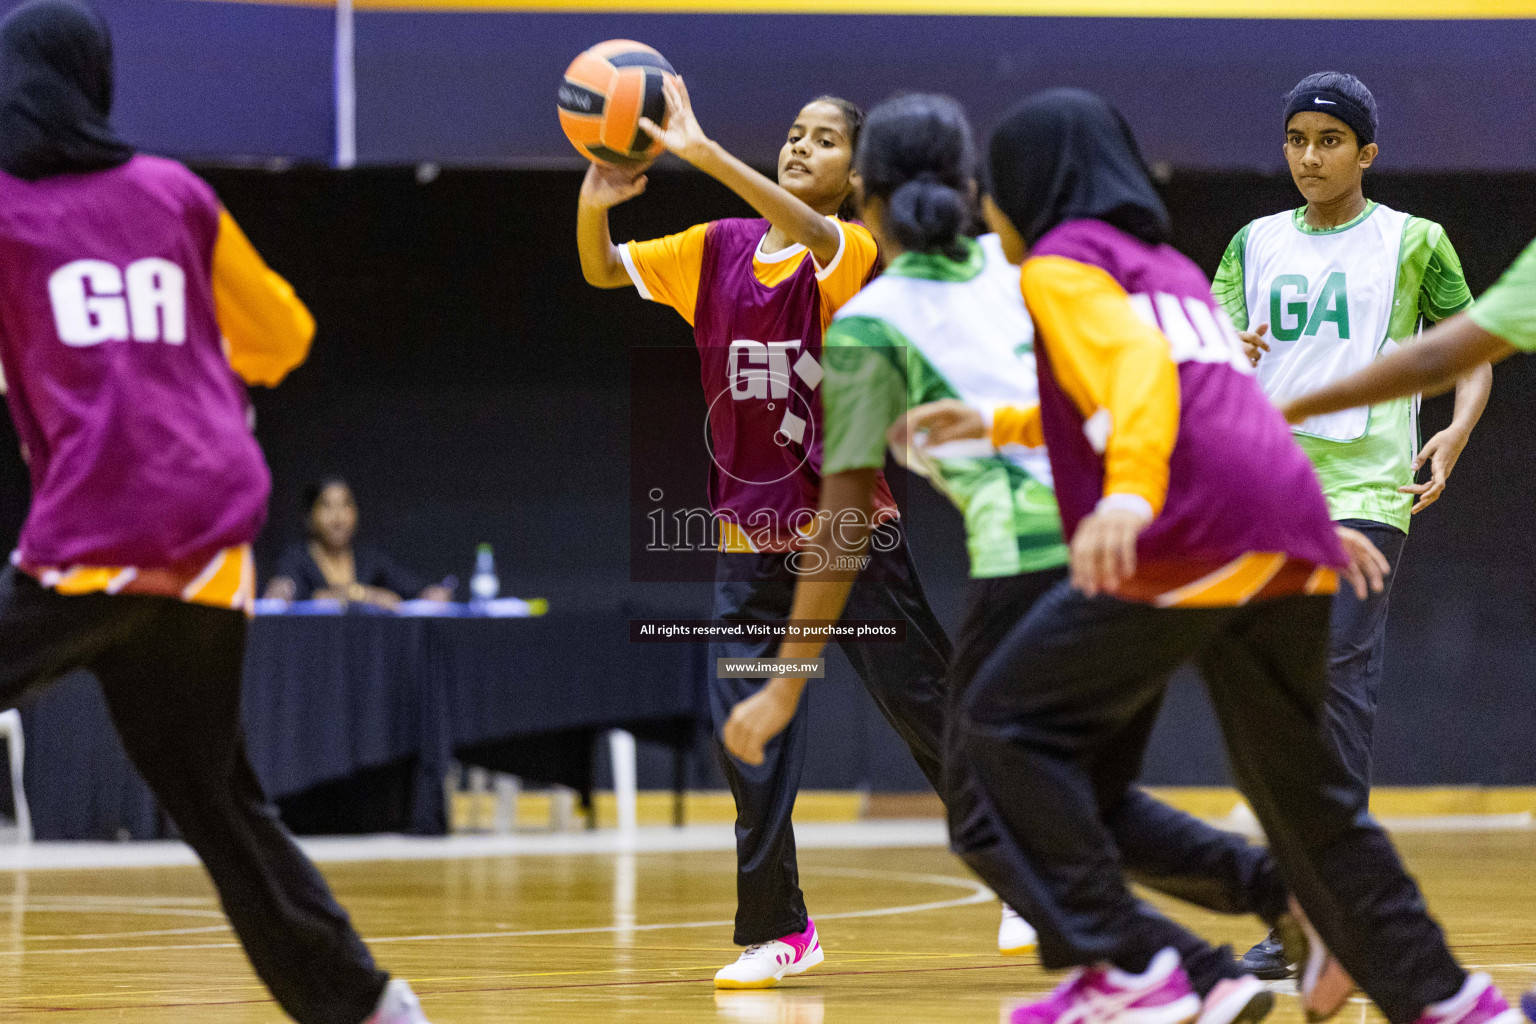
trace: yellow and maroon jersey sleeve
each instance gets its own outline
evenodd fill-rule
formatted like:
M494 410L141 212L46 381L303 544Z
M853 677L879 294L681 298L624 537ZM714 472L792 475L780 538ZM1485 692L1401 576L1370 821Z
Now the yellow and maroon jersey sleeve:
M835 218L830 218L840 231L841 239L837 253L825 268L817 266L817 279L821 298L822 324L824 331L838 309L856 295L870 279L878 263L879 257L878 246L869 230L861 224L848 223Z
M632 281L641 297L673 307L691 326L694 322L708 223L703 223L678 233L651 240L627 242L619 247L621 258Z
M215 315L226 342L229 362L238 375L249 384L274 386L305 359L315 332L315 321L286 280L268 268L227 210L221 210L212 268Z
M991 439L994 445L999 448L1009 445L1019 445L1032 448L1044 447L1045 443L1040 406L1037 404L1025 407L1001 406L992 411Z
M1084 418L1086 434L1104 456L1104 495L1136 495L1146 500L1155 516L1161 510L1167 496L1170 459L1178 433L1181 404L1180 380L1168 340L1138 315L1126 292L1104 269L1058 255L1027 259L1022 271L1022 291L1058 384Z

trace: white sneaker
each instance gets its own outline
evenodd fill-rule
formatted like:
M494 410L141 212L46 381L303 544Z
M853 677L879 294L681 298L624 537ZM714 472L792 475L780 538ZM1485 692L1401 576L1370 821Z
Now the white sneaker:
M392 979L387 985L374 1013L364 1024L430 1024L425 1017L418 1000L410 985L404 979Z
M784 977L798 975L823 962L824 956L813 922L809 922L805 931L748 947L740 956L736 962L721 969L715 976L715 987L721 989L756 989L773 987Z
M998 950L1001 955L1022 955L1035 952L1038 947L1038 937L1035 929L1005 902L1002 906L1002 915L998 935Z

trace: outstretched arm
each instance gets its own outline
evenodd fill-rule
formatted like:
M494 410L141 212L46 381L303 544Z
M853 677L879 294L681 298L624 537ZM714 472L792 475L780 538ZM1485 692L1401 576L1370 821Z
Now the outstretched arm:
M630 171L593 163L584 178L578 202L577 242L584 279L591 285L602 288L618 288L633 284L611 237L608 211L613 207L645 191L647 179L642 171Z
M1281 408L1287 420L1294 424L1314 416L1360 406L1367 406L1421 392L1427 395L1440 394L1456 385L1459 380L1482 364L1498 362L1517 351L1508 342L1478 326L1467 313L1450 318L1424 334L1420 340L1358 372L1311 393L1285 403Z
M990 409L991 425L987 423L987 414L956 399L940 399L911 409L887 431L887 442L898 452L905 452L923 436L927 446L936 446L958 441L988 439L997 447L1016 445L1035 448L1045 445L1039 404L1025 407L1005 405Z
M640 127L679 157L728 187L795 242L806 246L819 266L826 267L836 258L841 240L839 229L814 209L728 152L705 135L694 114L685 84L680 79L664 84L669 122L664 129L647 118L641 118Z

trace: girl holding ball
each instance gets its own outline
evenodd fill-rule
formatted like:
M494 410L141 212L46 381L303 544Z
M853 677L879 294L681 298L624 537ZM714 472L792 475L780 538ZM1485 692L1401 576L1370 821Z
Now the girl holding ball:
M795 556L820 501L820 343L832 315L876 273L879 249L867 228L838 218L858 183L851 163L864 115L849 101L824 95L798 111L779 153L776 182L758 173L708 137L695 116L682 80L665 81L666 125L642 118L640 128L689 164L719 180L756 209L762 218L714 220L659 239L614 244L607 211L645 191L644 167L624 169L593 163L580 191L577 238L585 280L600 288L634 287L643 298L669 305L693 326L710 413L709 426L715 460L708 490L720 537L712 617L741 622L774 622L789 619L797 576ZM738 899L734 941L749 948L716 976L717 988L762 988L818 965L824 956L799 885L791 817L807 743L806 702L754 766L719 752L737 806ZM854 667L935 788L941 785L942 724L950 644L927 602L900 530L895 500L881 477L872 506L893 544L873 554L848 604L848 619L905 620L905 641L841 644ZM715 743L734 706L763 688L762 678L711 679L710 702ZM777 636L711 642L710 657L755 658L773 655Z

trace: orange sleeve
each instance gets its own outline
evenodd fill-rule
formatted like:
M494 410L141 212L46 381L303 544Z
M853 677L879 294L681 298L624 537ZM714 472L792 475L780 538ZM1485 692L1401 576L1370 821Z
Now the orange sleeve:
M1001 406L992 411L991 439L994 446L1000 448L1011 444L1034 448L1042 447L1045 443L1039 404L1026 407Z
M1133 495L1146 500L1155 516L1166 499L1170 459L1177 436L1181 404L1179 379L1166 337L1138 315L1123 288L1101 268L1059 256L1045 256L1027 260L1022 271L1022 291L1059 385L1085 418L1085 433L1105 458L1104 495Z
M855 296L869 279L879 260L878 246L869 230L861 224L848 223L835 218L829 218L839 229L841 236L838 252L824 269L818 265L816 275L820 292L824 329L839 308Z
M274 386L306 359L315 331L315 321L286 280L268 268L227 210L221 209L218 234L214 247L212 272L215 315L225 339L230 365L248 384Z
M689 324L693 324L703 260L704 245L709 224L704 222L679 233L645 241L632 241L620 246L620 254L629 276L642 297L674 308Z

